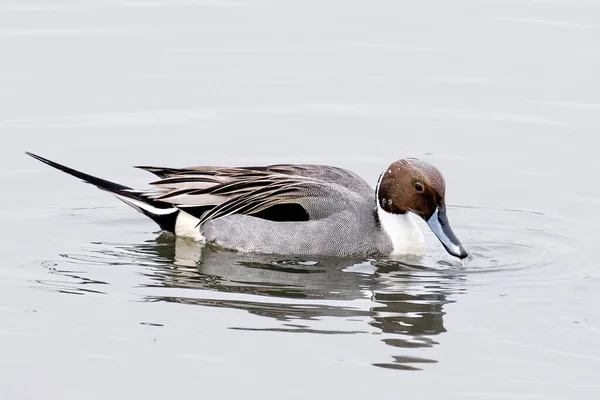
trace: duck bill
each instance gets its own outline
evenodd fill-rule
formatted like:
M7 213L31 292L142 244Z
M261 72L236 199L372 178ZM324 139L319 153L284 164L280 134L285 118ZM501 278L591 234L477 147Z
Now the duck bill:
M445 208L437 207L435 211L432 215L426 222L436 236L450 255L463 259L467 257L468 253L464 246L460 242L452 230L448 221Z

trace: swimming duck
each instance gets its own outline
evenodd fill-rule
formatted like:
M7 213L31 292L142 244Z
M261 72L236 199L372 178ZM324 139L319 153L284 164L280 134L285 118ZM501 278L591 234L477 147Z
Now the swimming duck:
M153 190L138 190L86 174L31 153L27 155L110 193L157 223L162 230L237 251L259 253L378 257L397 255L422 256L425 252L424 236L411 215L416 215L425 221L450 255L463 259L469 254L452 231L448 221L445 202L445 182L439 170L431 164L412 158L402 159L393 163L379 176L375 191L365 181L353 172L333 166L301 164L285 164L251 167L219 167L205 166L186 168L173 168L142 166L135 167L157 175L159 180L152 182Z

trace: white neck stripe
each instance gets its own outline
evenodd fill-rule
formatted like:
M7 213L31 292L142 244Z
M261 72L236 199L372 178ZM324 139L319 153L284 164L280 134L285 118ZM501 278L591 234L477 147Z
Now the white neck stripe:
M425 252L425 244L422 232L413 219L411 213L397 214L393 214L383 210L378 202L377 206L378 216L383 229L391 240L393 246L392 255L407 255L422 256Z

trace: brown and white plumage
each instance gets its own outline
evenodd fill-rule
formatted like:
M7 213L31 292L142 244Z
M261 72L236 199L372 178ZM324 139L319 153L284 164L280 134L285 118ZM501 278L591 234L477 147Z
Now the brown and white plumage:
M137 190L86 174L33 154L26 153L38 160L112 193L120 199L152 219L163 229L179 235L213 243L226 248L247 252L293 254L316 254L342 256L383 256L391 254L421 254L425 251L422 234L409 215L410 208L389 212L384 209L393 201L379 198L380 186L385 189L398 180L390 181L384 173L375 191L361 177L347 170L325 165L297 165L285 164L251 167L215 167L169 168L142 166L138 167L159 177L150 190ZM411 162L402 160L405 164L399 162L398 173L418 175L432 172L419 167L413 171ZM408 192L398 195L398 199L407 198ZM395 171L393 163L387 173Z
M373 199L373 191L366 182L356 175L340 168L317 165L293 165L283 164L263 167L200 167L180 169L149 167L138 167L159 176L160 180L151 183L157 190L148 196L155 200L171 204L198 218L200 225L208 221L235 214L256 215L268 220L287 221L299 221L323 218L340 209L330 207L334 205L338 206L341 199L365 200L371 204ZM280 211L279 215L273 211L277 206Z

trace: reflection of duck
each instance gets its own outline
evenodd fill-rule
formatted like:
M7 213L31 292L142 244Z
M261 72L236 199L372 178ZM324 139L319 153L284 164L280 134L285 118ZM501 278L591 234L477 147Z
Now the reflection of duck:
M359 176L344 169L323 165L275 165L255 167L213 167L173 168L139 167L158 176L160 180L153 183L155 191L140 191L89 175L33 154L26 153L38 160L114 194L121 200L155 221L163 230L237 251L268 254L317 254L322 255L376 257L392 255L422 255L426 249L422 233L410 215L414 214L424 219L450 255L461 258L467 257L467 252L451 229L446 215L445 194L445 182L439 170L428 163L415 159L402 159L391 164L380 177L375 191Z
M341 334L366 333L375 328L383 334L382 341L391 346L403 349L431 347L437 344L433 337L446 331L443 324L443 305L451 301L448 296L461 292L460 276L430 269L422 266L406 264L396 261L370 261L354 258L322 257L284 257L272 255L241 254L162 234L157 240L130 249L142 260L149 257L154 265L148 274L152 283L147 286L180 289L199 289L195 291L185 290L182 295L150 296L146 300L238 309L280 321L278 326L260 330ZM320 328L319 319L337 317L351 322L352 328L332 331ZM409 364L431 361L400 355L394 357L395 362L376 365L394 368L415 368ZM216 293L207 296L206 289ZM236 327L235 329L254 329L247 327Z

